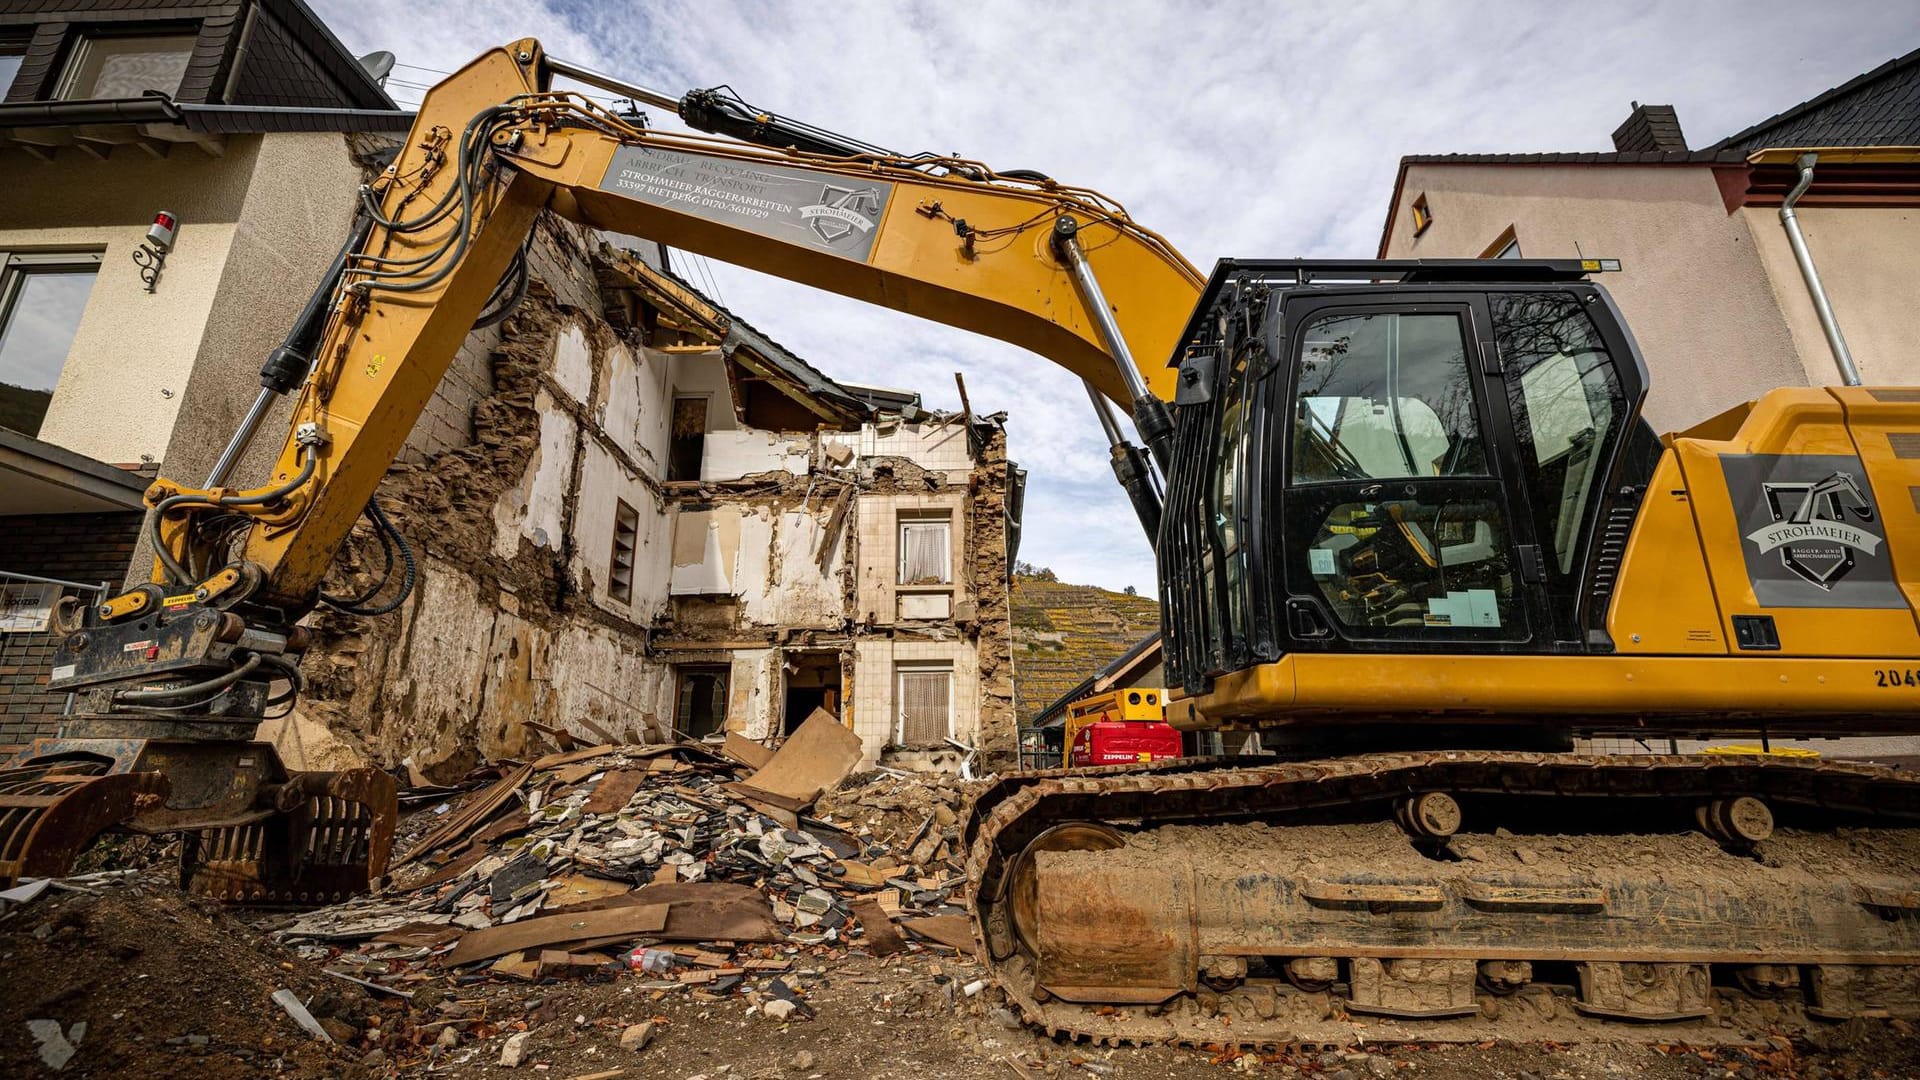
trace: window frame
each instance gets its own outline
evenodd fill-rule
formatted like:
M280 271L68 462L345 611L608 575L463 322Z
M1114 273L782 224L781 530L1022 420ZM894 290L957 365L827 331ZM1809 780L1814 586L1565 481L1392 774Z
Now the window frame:
M1524 258L1514 224L1509 224L1492 243L1487 246L1478 257L1482 259L1517 259Z
M1448 652L1474 641L1493 651L1532 652L1546 638L1550 615L1539 589L1520 576L1526 547L1537 548L1533 510L1525 492L1504 481L1521 474L1517 439L1513 437L1505 377L1498 372L1489 312L1482 293L1438 289L1394 296L1372 293L1331 293L1290 298L1285 309L1285 363L1288 370L1276 412L1284 419L1274 434L1275 452L1271 457L1283 494L1282 526L1271 540L1289 605L1304 604L1316 609L1332 632L1314 641L1294 640L1296 650ZM1304 369L1300 359L1310 331L1323 317L1386 314L1453 314L1460 319L1485 465L1482 475L1294 482L1293 414ZM1512 626L1521 632L1457 627L1420 634L1388 634L1346 624L1327 605L1309 564L1311 540L1301 535L1309 518L1317 530L1325 510L1374 491L1381 502L1408 492L1439 491L1445 485L1482 491L1505 510L1502 524L1515 573Z
M80 320L73 328L76 338L86 318L86 306L91 304L91 293L98 285L98 278L104 259L104 249L57 249L53 250L12 251L0 250L0 343L3 343L28 279L35 273L91 273L95 279L89 287L87 304L83 305ZM72 342L70 337L68 344L68 356L61 359L61 372L71 354ZM50 402L53 391L49 390Z
M896 587L908 589L952 589L955 577L954 516L951 510L937 511L903 511L896 513L895 529L896 549ZM939 525L945 537L945 556L939 581L931 582L906 580L907 566L907 532L909 528Z
M1412 237L1418 238L1429 229L1434 220L1427 195L1423 190L1413 201L1410 205L1410 211L1413 223Z
M93 94L85 97L71 96L96 42L142 39L157 40L174 39L185 40L187 61L181 72L181 78L165 95L170 100L175 100L192 64L193 55L198 50L200 35L198 24L183 24L118 27L95 25L85 27L72 34L61 62L60 73L53 83L49 101L117 100Z
M952 661L895 661L893 674L894 706L892 745L904 749L920 749L943 746L946 740L954 738L956 721L955 666ZM905 680L909 675L944 674L946 681L946 714L945 733L940 741L932 743L909 743L905 738L906 708Z
M24 59L31 44L30 36L19 34L13 27L0 31L0 57L14 57L20 61L15 67L12 74L0 78L0 100L5 100L9 94L13 83L24 66Z

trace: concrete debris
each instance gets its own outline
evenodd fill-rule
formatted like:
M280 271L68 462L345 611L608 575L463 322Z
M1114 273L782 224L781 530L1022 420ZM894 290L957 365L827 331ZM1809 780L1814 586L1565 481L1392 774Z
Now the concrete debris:
M420 830L387 891L286 918L272 934L338 978L427 1007L444 1001L439 991L484 982L633 979L651 994L679 993L696 1002L740 998L765 1018L788 1023L813 1016L797 961L855 950L875 957L940 956L974 947L963 901L958 833L967 787L944 773L845 779L859 757L858 740L828 714L818 713L765 761L737 746L728 754L697 744L605 745L564 751L527 765L505 764L460 802L422 800L413 820ZM438 1055L493 1033L481 1017L451 1016L423 1049ZM620 1045L637 1050L654 1036L649 1022L621 1028ZM501 1063L525 1053L525 1031L504 1046Z
M34 1019L27 1022L28 1029L38 1046L38 1051L41 1061L49 1068L55 1071L61 1071L76 1053L75 1045L84 1034L85 1024L76 1024L74 1037L70 1038L62 1032L60 1021L49 1019Z
M498 1062L502 1067L518 1068L526 1058L531 1032L521 1032L509 1037L503 1045Z
M313 1015L295 992L290 989L282 988L274 992L271 996L303 1030L316 1039L329 1043L335 1042L333 1038Z

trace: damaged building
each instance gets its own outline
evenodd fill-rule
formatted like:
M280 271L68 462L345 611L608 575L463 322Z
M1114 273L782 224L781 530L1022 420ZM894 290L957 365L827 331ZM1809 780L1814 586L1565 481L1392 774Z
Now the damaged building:
M927 412L915 393L840 385L675 277L667 250L633 237L608 238L555 220L542 220L530 257L536 280L513 317L468 337L379 495L411 549L412 591L378 618L317 611L301 711L262 728L298 767L327 768L364 760L445 777L479 760L532 753L553 739L648 742L731 733L772 743L817 708L853 726L869 762L956 769L971 755L1011 762L1015 740L1007 586L1020 494L998 417ZM64 597L97 598L149 575L140 493L154 477L203 478L255 395L257 366L278 342L348 229L356 192L413 122L304 4L259 0L199 8L181 0L67 1L0 16L0 115L0 174L17 194L0 213L0 747L54 733L72 700L47 688L53 646L46 617ZM370 529L349 541L330 591L355 593L379 582L385 556ZM159 264L144 244L156 213L175 223L175 245ZM266 475L277 439L257 439L235 475ZM280 402L265 429L283 426L292 402Z
M970 755L1010 760L1015 743L1007 585L1021 474L1007 463L1001 418L926 412L915 394L841 386L662 268L666 252L635 254L557 220L543 220L536 234L530 295L500 328L471 337L381 491L381 505L418 549L414 596L389 617L316 614L320 644L309 654L307 699L275 738L314 765L335 764L339 743L383 763L409 762L425 777L459 774L477 760L529 754L563 731L579 741L644 742L737 735L771 743L823 708L860 735L865 761L914 768L959 768ZM371 528L343 554L340 589L371 585L383 563Z

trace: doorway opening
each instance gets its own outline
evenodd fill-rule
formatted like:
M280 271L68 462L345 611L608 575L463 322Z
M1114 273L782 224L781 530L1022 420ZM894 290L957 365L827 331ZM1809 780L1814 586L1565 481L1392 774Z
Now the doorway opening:
M676 735L685 740L697 740L725 730L730 669L722 665L681 666L678 670L678 690L674 724Z
M840 653L836 650L789 650L784 661L785 686L781 732L788 735L807 719L815 709L823 709L838 720L842 711L842 674Z

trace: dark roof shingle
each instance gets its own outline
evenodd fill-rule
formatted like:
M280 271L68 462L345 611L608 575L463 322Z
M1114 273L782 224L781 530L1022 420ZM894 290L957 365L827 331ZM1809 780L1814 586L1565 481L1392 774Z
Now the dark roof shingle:
M1747 153L1767 148L1893 146L1920 145L1920 49L1916 49L1725 139L1709 149Z

